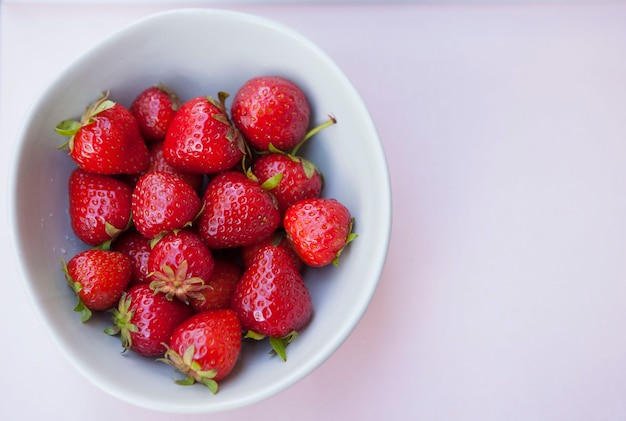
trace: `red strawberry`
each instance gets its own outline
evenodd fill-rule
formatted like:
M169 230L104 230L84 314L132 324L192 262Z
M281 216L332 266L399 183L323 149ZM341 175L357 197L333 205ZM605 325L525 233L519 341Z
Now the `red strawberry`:
M156 141L158 142L153 142L149 145L150 155L150 163L147 171L164 172L173 174L178 176L190 185L196 192L200 192L204 181L204 174L193 173L180 170L173 167L165 160L163 152L164 141Z
M141 355L149 357L163 355L166 349L163 343L168 343L175 328L184 321L193 315L193 310L187 305L177 300L167 300L163 294L156 294L145 284L139 284L131 287L121 297L117 308L113 309L112 321L113 325L106 329L105 333L112 335L121 334L121 339L124 351L130 349Z
M226 248L244 246L261 240L271 235L280 224L280 213L274 199L259 183L248 178L240 172L228 171L216 175L209 183L203 197L204 210L199 219L198 226L201 237L210 248Z
M179 229L191 225L201 208L201 201L198 195L191 186L175 175L161 172L150 172L143 175L138 181L133 192L131 205L133 221L137 230L143 235L149 238L153 238L175 229Z
M87 244L95 246L111 240L116 237L129 226L131 213L131 204L132 188L124 182L107 175L92 173L77 167L70 175L68 186L69 198L69 215L72 228L77 237Z
M258 150L268 151L270 143L279 150L288 151L303 139L309 125L310 107L307 98L302 89L290 80L277 76L262 76L248 80L235 94L231 108L231 116L234 124L242 133L252 147Z
M108 93L88 107L80 122L76 121L66 120L59 123L56 128L57 133L64 136L71 136L67 144L70 157L82 168L91 172L105 174L133 174L145 171L148 165L148 149L140 133L138 123L130 111L123 106L108 99Z
M184 171L200 173L215 173L233 168L242 158L245 150L245 145L240 133L234 127L229 120L224 105L227 94L219 93L219 102L209 96L196 97L188 101L181 107L172 121L166 135L163 152L166 160L174 167Z
M216 394L218 387L217 382L224 378L231 372L237 361L241 348L241 326L234 312L230 309L208 310L196 314L179 325L174 331L164 358L159 360L170 365L188 377L175 382L182 385L190 385L196 382L202 383Z
M332 262L337 266L339 256L347 244L353 240L357 235L351 232L354 221L346 207L335 199L319 198L301 200L292 206L285 212L283 223L288 239L304 263L310 266L324 266Z
M244 269L247 269L251 264L260 249L266 246L272 245L284 249L290 257L294 266L298 270L302 270L303 262L293 248L291 244L287 239L283 230L277 230L268 238L241 248L241 258Z
M155 141L164 139L167 130L176 112L181 106L181 101L172 90L161 84L147 88L138 94L132 103L129 109L136 119L138 123L141 134L146 141Z
M311 162L302 157L297 155L299 148L311 137L326 127L336 123L336 119L331 114L330 119L310 130L300 142L287 153L278 150L270 146L270 153L260 155L252 165L252 173L264 187L269 190L277 200L280 210L284 213L289 206L298 201L307 198L319 197L323 186L323 177L315 165Z
M231 299L236 285L241 277L243 270L234 262L224 258L215 258L214 263L214 269L211 278L207 283L208 287L199 292L203 295L203 299L196 297L190 297L189 303L195 312L200 312L215 309L219 309L230 308Z
M120 234L111 245L111 250L118 251L126 255L130 258L132 265L132 269L131 284L146 283L150 282L148 275L148 261L151 250L150 239L141 235L136 229L132 228Z
M187 303L190 297L196 297L200 300L203 296L199 292L203 289L208 288L207 284L210 279L214 269L214 261L210 250L195 232L188 230L175 230L162 237L153 247L148 260L148 267L152 281L149 286L156 292L163 293L169 301L175 297Z
M253 173L263 185L277 200L281 212L285 212L287 208L297 201L307 198L319 197L321 192L323 183L321 174L311 162L299 157L292 157L288 155L279 153L270 153L265 155L261 155L254 163L252 169Z
M288 254L281 248L274 246L266 246L259 250L251 265L244 273L236 288L232 299L231 306L239 318L242 328L249 331L248 336L258 339L268 336L273 349L286 361L286 357L284 347L295 338L297 332L307 324L312 315L312 303L310 294L299 272L294 266Z
M74 310L81 313L83 322L87 321L91 316L91 311L100 311L109 309L117 303L129 283L132 271L130 259L122 253L113 251L97 249L90 249L80 252L72 257L63 268L67 282L78 297L78 303Z

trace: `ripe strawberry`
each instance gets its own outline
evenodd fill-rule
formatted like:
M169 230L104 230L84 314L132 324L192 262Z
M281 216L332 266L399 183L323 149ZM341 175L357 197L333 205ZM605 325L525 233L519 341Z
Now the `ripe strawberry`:
M311 162L301 157L294 157L280 153L268 153L259 157L253 164L252 171L259 181L276 198L280 210L284 213L288 207L300 200L307 198L319 197L322 189L323 182L321 174Z
M129 109L136 119L138 123L140 131L144 139L149 142L151 141L164 140L167 129L176 112L181 106L181 102L174 92L163 84L159 84L148 88L139 93L132 103Z
M97 249L90 249L80 252L72 257L66 265L63 261L63 271L69 285L78 297L78 303L74 310L81 313L83 323L91 317L91 311L100 311L109 309L117 303L129 283L132 271L130 259L122 253L113 251Z
M119 235L111 245L111 250L120 252L128 256L131 260L132 266L131 284L146 283L150 283L148 265L148 261L151 250L150 239L141 235L134 227Z
M288 239L304 263L310 266L324 266L332 262L337 266L339 256L347 244L356 238L357 234L351 233L354 220L346 207L335 199L319 198L300 200L290 207L285 213L283 223Z
M245 144L241 135L234 127L229 120L224 105L227 94L219 93L219 102L209 96L196 97L183 104L172 121L166 135L163 152L167 162L174 167L184 171L200 173L215 173L233 168L242 158L245 151Z
M169 231L182 228L191 225L201 208L201 201L198 195L191 186L175 175L161 172L150 172L143 175L138 181L133 192L131 205L133 221L137 230L143 235L149 238L154 238Z
M265 151L269 150L270 143L279 150L288 151L303 139L309 125L310 107L307 98L302 89L290 80L277 76L261 76L249 80L242 85L235 95L231 107L231 116L234 124L242 133L252 147L256 149Z
M203 197L203 204L204 210L199 219L198 227L201 237L210 248L226 248L244 246L261 240L271 235L280 224L280 213L274 199L259 183L248 178L240 172L228 171L216 175L209 183Z
M294 266L298 270L302 270L303 262L293 248L291 244L287 239L283 230L276 230L271 236L265 239L241 248L241 257L243 268L246 269L251 265L259 250L264 247L272 245L284 249L290 257Z
M231 299L236 285L241 277L243 271L234 261L223 258L214 258L214 269L210 279L207 283L208 287L200 291L203 296L203 300L199 297L190 297L189 303L195 312L200 312L215 309L219 309L230 308Z
M199 292L206 288L214 269L214 261L210 250L195 232L186 229L172 231L164 236L154 244L148 260L148 267L151 279L150 288L165 295L167 299L171 300L175 297L187 303L190 297L204 298Z
M298 144L293 147L288 153L281 151L270 145L268 153L263 154L258 157L251 168L253 176L275 197L282 213L290 206L301 199L319 197L323 186L323 178L321 173L311 161L297 155L299 148L311 137L326 127L336 123L336 119L331 115L327 121L311 129Z
M266 246L259 250L251 265L244 273L235 290L231 303L231 307L237 315L243 328L249 331L248 336L257 339L268 336L273 349L286 361L285 346L295 338L298 331L306 325L312 316L312 303L310 294L299 272L294 266L288 254L281 248L274 246Z
M130 223L132 188L124 182L107 175L92 173L77 167L70 175L68 186L69 200L69 214L72 229L78 238L89 245L96 246L116 238L120 233L127 229Z
M65 120L59 123L56 128L57 133L63 136L71 136L67 144L70 157L82 168L91 172L103 174L133 174L143 172L148 167L148 149L140 133L138 123L130 111L123 106L108 99L108 93L90 105L80 121Z
M196 382L201 383L210 389L213 393L217 392L218 386L217 382L223 379L231 372L237 361L241 348L241 326L234 312L230 309L208 310L196 314L180 324L174 331L166 351L164 358L158 360L170 365L188 377L175 382L181 385L190 385Z
M193 311L189 306L178 300L167 300L163 294L155 294L147 284L137 284L128 289L121 297L117 307L112 310L112 326L108 327L104 332L110 335L120 334L124 351L131 349L140 355L148 357L163 355L167 348L162 344L168 342L175 328L184 321L193 315Z

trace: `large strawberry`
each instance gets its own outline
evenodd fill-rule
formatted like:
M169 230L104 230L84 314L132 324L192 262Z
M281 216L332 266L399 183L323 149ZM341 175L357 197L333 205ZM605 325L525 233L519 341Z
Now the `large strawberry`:
M146 141L155 141L164 139L167 130L176 112L181 106L181 101L171 89L162 84L159 84L145 89L139 93L130 106L129 110L135 117L139 125L140 131Z
M129 258L120 252L98 249L89 249L74 255L67 263L63 262L63 270L68 284L76 294L78 298L78 303L74 310L81 313L83 323L91 317L93 311L101 311L114 307L129 284L132 270Z
M191 225L201 209L201 201L195 190L177 175L161 172L149 172L140 177L133 191L131 206L133 221L137 230L143 235L149 238L154 238L175 229L183 228Z
M290 256L281 248L274 246L266 246L259 250L251 265L244 273L236 287L232 298L231 307L236 313L244 329L249 331L247 336L257 339L269 336L272 347L282 359L286 361L285 346L295 338L298 330L302 329L311 318L313 309L310 293L299 272L294 266Z
M187 303L190 297L195 297L201 300L204 296L198 292L206 288L214 270L214 260L211 252L196 233L187 229L171 231L161 238L152 248L148 262L149 275L152 280L150 287L156 292L163 293L169 301L175 297Z
M104 332L110 335L120 334L121 340L124 350L130 349L141 355L149 357L164 355L166 349L163 343L168 343L175 328L181 323L193 315L193 309L179 300L167 300L163 294L156 294L145 284L137 284L128 289L121 297L117 308L112 309L112 326L108 327Z
M241 268L232 260L222 257L214 259L214 269L210 279L207 283L208 287L200 291L201 297L195 296L190 297L189 303L195 312L199 312L216 309L230 308L231 299L236 285L240 279L243 272Z
M228 171L216 175L209 183L203 197L203 204L204 210L199 219L198 225L199 233L207 245L211 248L226 248L244 246L261 240L271 235L280 224L280 213L273 197L256 181L250 179L240 172Z
M151 252L151 240L140 234L134 227L119 235L111 245L110 250L118 251L126 255L130 258L132 265L132 269L131 284L146 283L150 283L148 264L149 257Z
M245 143L239 131L231 124L224 106L227 94L220 92L218 101L209 96L200 96L192 99L183 104L172 121L166 134L163 152L165 158L173 167L186 171L200 173L215 173L232 168L241 160L245 152Z
M335 199L323 198L313 198L299 201L290 207L285 213L283 223L288 239L304 263L310 266L324 266L330 263L337 265L339 257L346 245L357 237L352 231L354 221L349 211L344 205Z
M57 125L56 130L58 134L70 137L67 146L71 158L82 168L91 172L105 174L133 174L143 172L148 167L148 149L140 133L138 124L135 118L129 110L120 104L109 100L107 93L88 107L80 121L64 120Z
M124 182L107 175L92 173L77 167L70 175L68 186L69 200L69 214L72 229L78 238L87 244L94 246L113 240L130 225L132 188Z
M219 310L210 310L198 313L183 322L174 330L166 352L164 358L158 360L165 362L184 374L187 377L176 382L181 385L189 385L198 382L209 388L213 393L217 392L218 382L229 374L236 364L241 348L241 326L237 317L231 309L221 309Z
M231 115L233 123L243 134L252 147L258 150L268 151L270 143L278 149L285 151L290 150L303 139L308 128L310 116L310 107L306 95L299 86L284 77L276 76L259 76L246 81L239 89L235 95L231 107Z

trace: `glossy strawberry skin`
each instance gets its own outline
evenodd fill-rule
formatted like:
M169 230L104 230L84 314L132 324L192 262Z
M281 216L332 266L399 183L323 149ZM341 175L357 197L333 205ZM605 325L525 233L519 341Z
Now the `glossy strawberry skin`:
M193 360L199 364L202 371L216 370L217 374L213 378L215 382L222 380L231 372L237 361L241 347L241 326L234 312L228 308L219 310L210 310L196 314L179 325L173 333L169 345L170 349L182 356L190 346L194 346Z
M283 225L289 241L305 264L318 267L327 265L335 260L349 241L349 237L351 233L352 219L349 210L342 204L335 199L321 198L314 198L299 201L290 207L285 213L283 220Z
M241 259L243 268L246 269L250 266L261 248L272 245L283 249L289 256L295 268L300 271L304 264L287 239L284 231L279 229L274 232L270 237L241 248Z
M150 239L141 235L136 229L132 228L119 235L111 245L111 250L121 252L130 258L132 265L132 274L130 284L150 283L148 262L151 250Z
M204 210L199 219L198 224L199 233L206 244L211 248L229 248L243 246L259 241L271 235L280 224L280 213L274 198L255 181L251 180L241 173L233 171L217 174L209 183L203 197Z
M279 150L288 151L304 138L309 125L310 105L302 89L290 80L277 76L260 76L249 80L241 86L235 95L231 107L231 114L233 123L242 133L252 147L258 150L268 151L270 142Z
M138 124L135 118L129 110L116 102L112 107L98 113L90 118L90 122L82 126L73 137L69 153L72 159L82 168L91 172L105 174L135 174L145 171L148 165L148 149L140 133Z
M133 191L131 204L132 216L136 228L144 237L152 238L175 229L179 229L191 224L201 208L201 201L196 191L179 177L175 175L161 172L150 172L143 175L138 181Z
M196 192L200 192L204 182L204 175L202 174L188 172L180 170L171 166L165 158L163 153L164 141L156 141L149 144L150 158L150 162L147 171L161 172L170 173L178 176L190 185Z
M77 167L70 175L68 186L69 200L69 212L72 229L78 238L87 244L94 246L99 245L114 238L127 228L131 214L131 204L132 188L124 182L107 175L92 173Z
M259 250L253 262L243 275L235 290L231 303L231 307L238 316L243 328L266 336L280 338L303 328L311 318L313 310L311 296L299 272L294 266L286 252L275 246L266 246Z
M170 124L176 112L181 106L180 101L172 91L162 85L147 88L138 94L138 95L133 101L129 109L136 119L141 133L144 139L149 142L163 140Z
M319 197L321 193L323 182L320 172L310 163L298 157L291 157L285 154L277 153L270 153L261 156L255 161L252 168L254 175L258 178L260 183L263 183L272 177L281 174L279 183L270 189L270 193L276 198L281 212L285 212L289 206L302 199ZM308 175L304 165L310 165L309 169L310 173Z
M191 298L189 303L195 312L200 312L209 310L230 308L231 299L236 286L242 275L243 271L234 261L223 258L214 258L214 270L208 282L209 287L200 291L205 299Z
M194 314L192 308L178 300L167 300L163 294L155 294L147 284L138 284L129 288L120 300L120 305L113 314L113 333L121 332L122 340L125 349L131 349L140 355L148 357L163 355L165 351L164 343L168 343L175 328Z
M75 255L67 262L67 274L70 278L67 282L80 284L79 291L75 291L82 303L90 309L96 311L107 310L116 304L129 283L132 271L130 259L120 252L95 249L89 249Z
M238 131L232 126L224 109L209 97L199 96L188 101L180 108L169 127L166 135L163 152L165 160L174 167L189 172L209 174L227 170L239 163L243 156L243 142Z

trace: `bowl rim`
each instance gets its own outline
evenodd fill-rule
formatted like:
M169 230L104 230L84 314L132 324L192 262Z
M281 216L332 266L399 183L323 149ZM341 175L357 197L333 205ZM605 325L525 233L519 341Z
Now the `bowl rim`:
M277 30L301 42L334 69L336 74L344 78L343 83L353 91L355 97L362 99L353 84L329 55L308 38L288 26L268 18L251 13L217 8L197 8L192 7L167 10L149 14L124 25L118 30L102 39L72 59L47 83L46 87L35 100L24 117L12 149L9 179L9 206L8 215L12 248L15 264L19 278L27 293L39 320L43 324L48 335L65 357L69 357L66 344L54 334L56 328L39 305L36 289L26 269L26 258L22 252L24 244L20 234L18 200L20 183L19 176L27 142L28 122L33 120L45 102L49 92L64 78L67 71L86 61L104 47L127 35L127 33L152 21L175 15L205 14L211 18L222 17L241 20ZM307 376L329 358L350 336L366 312L379 284L387 257L391 239L392 205L390 175L382 143L370 114L361 99L362 113L369 118L365 123L369 125L377 140L384 171L384 179L379 180L385 189L380 198L380 224L385 233L381 241L377 246L377 252L372 261L376 270L371 276L376 279L365 292L366 302L350 314L350 321L336 338L321 349L316 358L305 366L295 369L293 373L272 389L263 390L244 398L206 405L200 411L193 409L184 412L179 408L174 409L165 404L157 408L145 402L138 402L119 393L107 384L96 380L95 376L90 374L88 368L74 359L68 358L72 366L92 383L109 394L123 401L146 408L166 412L177 412L202 413L222 411L251 405L279 393Z

